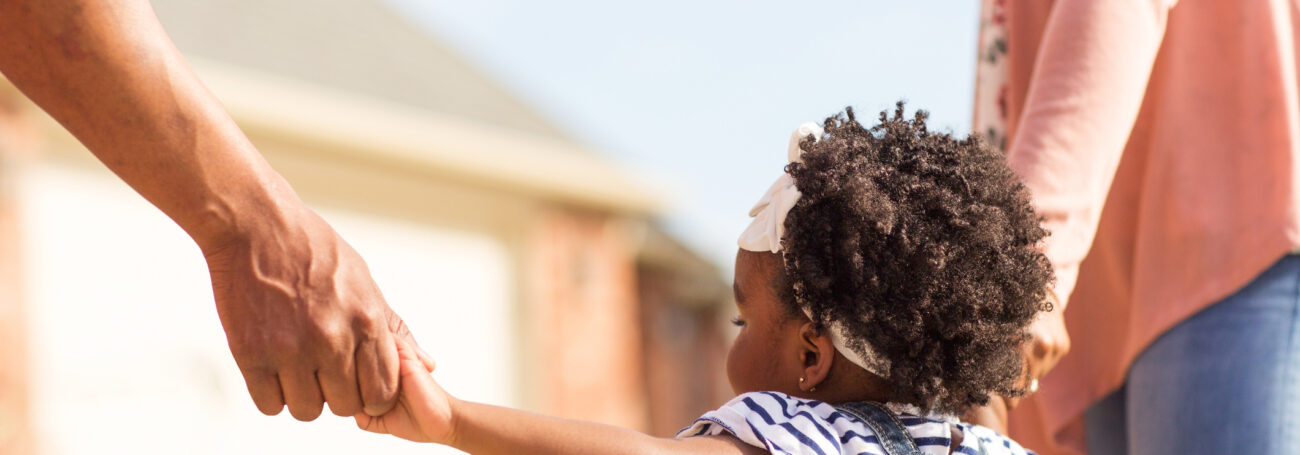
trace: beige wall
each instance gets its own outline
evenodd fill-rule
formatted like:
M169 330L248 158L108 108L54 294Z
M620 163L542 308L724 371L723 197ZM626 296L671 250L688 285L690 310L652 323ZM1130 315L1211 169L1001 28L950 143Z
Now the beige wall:
M34 163L24 167L19 178L25 301L27 305L31 422L44 454L74 454L98 452L176 453L286 453L304 450L322 454L377 450L393 453L423 453L427 449L355 431L350 420L328 417L306 426L285 415L266 419L252 407L229 353L213 307L206 271L198 251L179 228L110 175L95 169L52 163ZM321 212L365 256L392 306L404 316L426 347L440 362L439 380L465 398L516 405L511 257L503 243L492 236L328 207Z
M17 169L27 155L24 151L30 149L36 134L27 112L30 108L15 92L6 90L0 84L0 366L0 432L0 454L29 454L36 450L30 424L30 381L28 375L28 334L26 326L27 307L23 297L23 270L19 251L21 247Z

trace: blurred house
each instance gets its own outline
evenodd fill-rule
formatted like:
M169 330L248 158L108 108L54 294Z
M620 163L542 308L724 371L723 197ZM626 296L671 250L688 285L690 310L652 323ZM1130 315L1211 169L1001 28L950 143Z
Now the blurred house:
M716 268L654 227L663 202L656 191L564 134L541 115L377 0L153 0L160 19L205 81L276 169L366 258L389 303L409 322L420 341L439 361L436 377L453 394L465 398L628 426L667 435L728 397L722 367L730 291ZM254 407L225 345L200 252L180 229L99 164L82 146L13 88L0 79L0 366L0 453L413 453L431 448L357 431L351 421L326 414L316 422L300 424L287 415L263 417Z

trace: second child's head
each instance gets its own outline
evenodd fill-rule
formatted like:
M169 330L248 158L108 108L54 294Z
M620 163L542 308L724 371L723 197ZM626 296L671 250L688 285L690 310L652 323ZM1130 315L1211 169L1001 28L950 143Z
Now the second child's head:
M822 126L804 125L792 140L787 170L751 212L755 220L742 236L736 264L735 288L741 329L728 358L728 375L736 393L770 390L832 402L868 399L916 406L925 411L956 413L987 401L990 394L1023 395L1022 343L1027 339L1026 328L1039 312L1050 309L1044 295L1052 277L1050 265L1037 246L1046 234L1030 204L1028 192L1000 155L973 137L961 139L927 130L924 111L906 120L901 102L892 117L882 112L879 124L865 128L850 111L825 120Z

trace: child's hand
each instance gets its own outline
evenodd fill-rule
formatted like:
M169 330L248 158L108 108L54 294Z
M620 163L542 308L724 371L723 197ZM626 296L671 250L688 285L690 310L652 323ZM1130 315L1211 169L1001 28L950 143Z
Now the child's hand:
M433 364L424 362L404 340L398 339L398 352L400 360L400 387L397 404L386 414L375 417L362 413L353 416L359 428L372 432L392 435L415 442L429 442L445 444L451 442L453 432L451 403L453 398L436 383L431 375Z

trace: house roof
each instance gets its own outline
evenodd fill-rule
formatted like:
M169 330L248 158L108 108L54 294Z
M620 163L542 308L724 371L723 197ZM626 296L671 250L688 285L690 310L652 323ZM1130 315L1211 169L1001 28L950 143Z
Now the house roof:
M655 213L664 206L660 193L561 132L542 115L379 0L153 0L153 6L169 35L245 130L321 144L321 153L346 153L372 162L428 171L431 176L457 175L470 181L529 197L622 212Z
M393 102L556 139L571 140L534 109L380 0L153 0L155 11L172 39L185 54L337 88Z
M583 153L572 143L399 104L192 57L189 61L244 130L259 137L286 139L296 143L309 144L317 154L356 159L375 165L427 174L431 178L448 178L532 198L616 212L653 214L661 210L664 202L660 192L593 153Z

